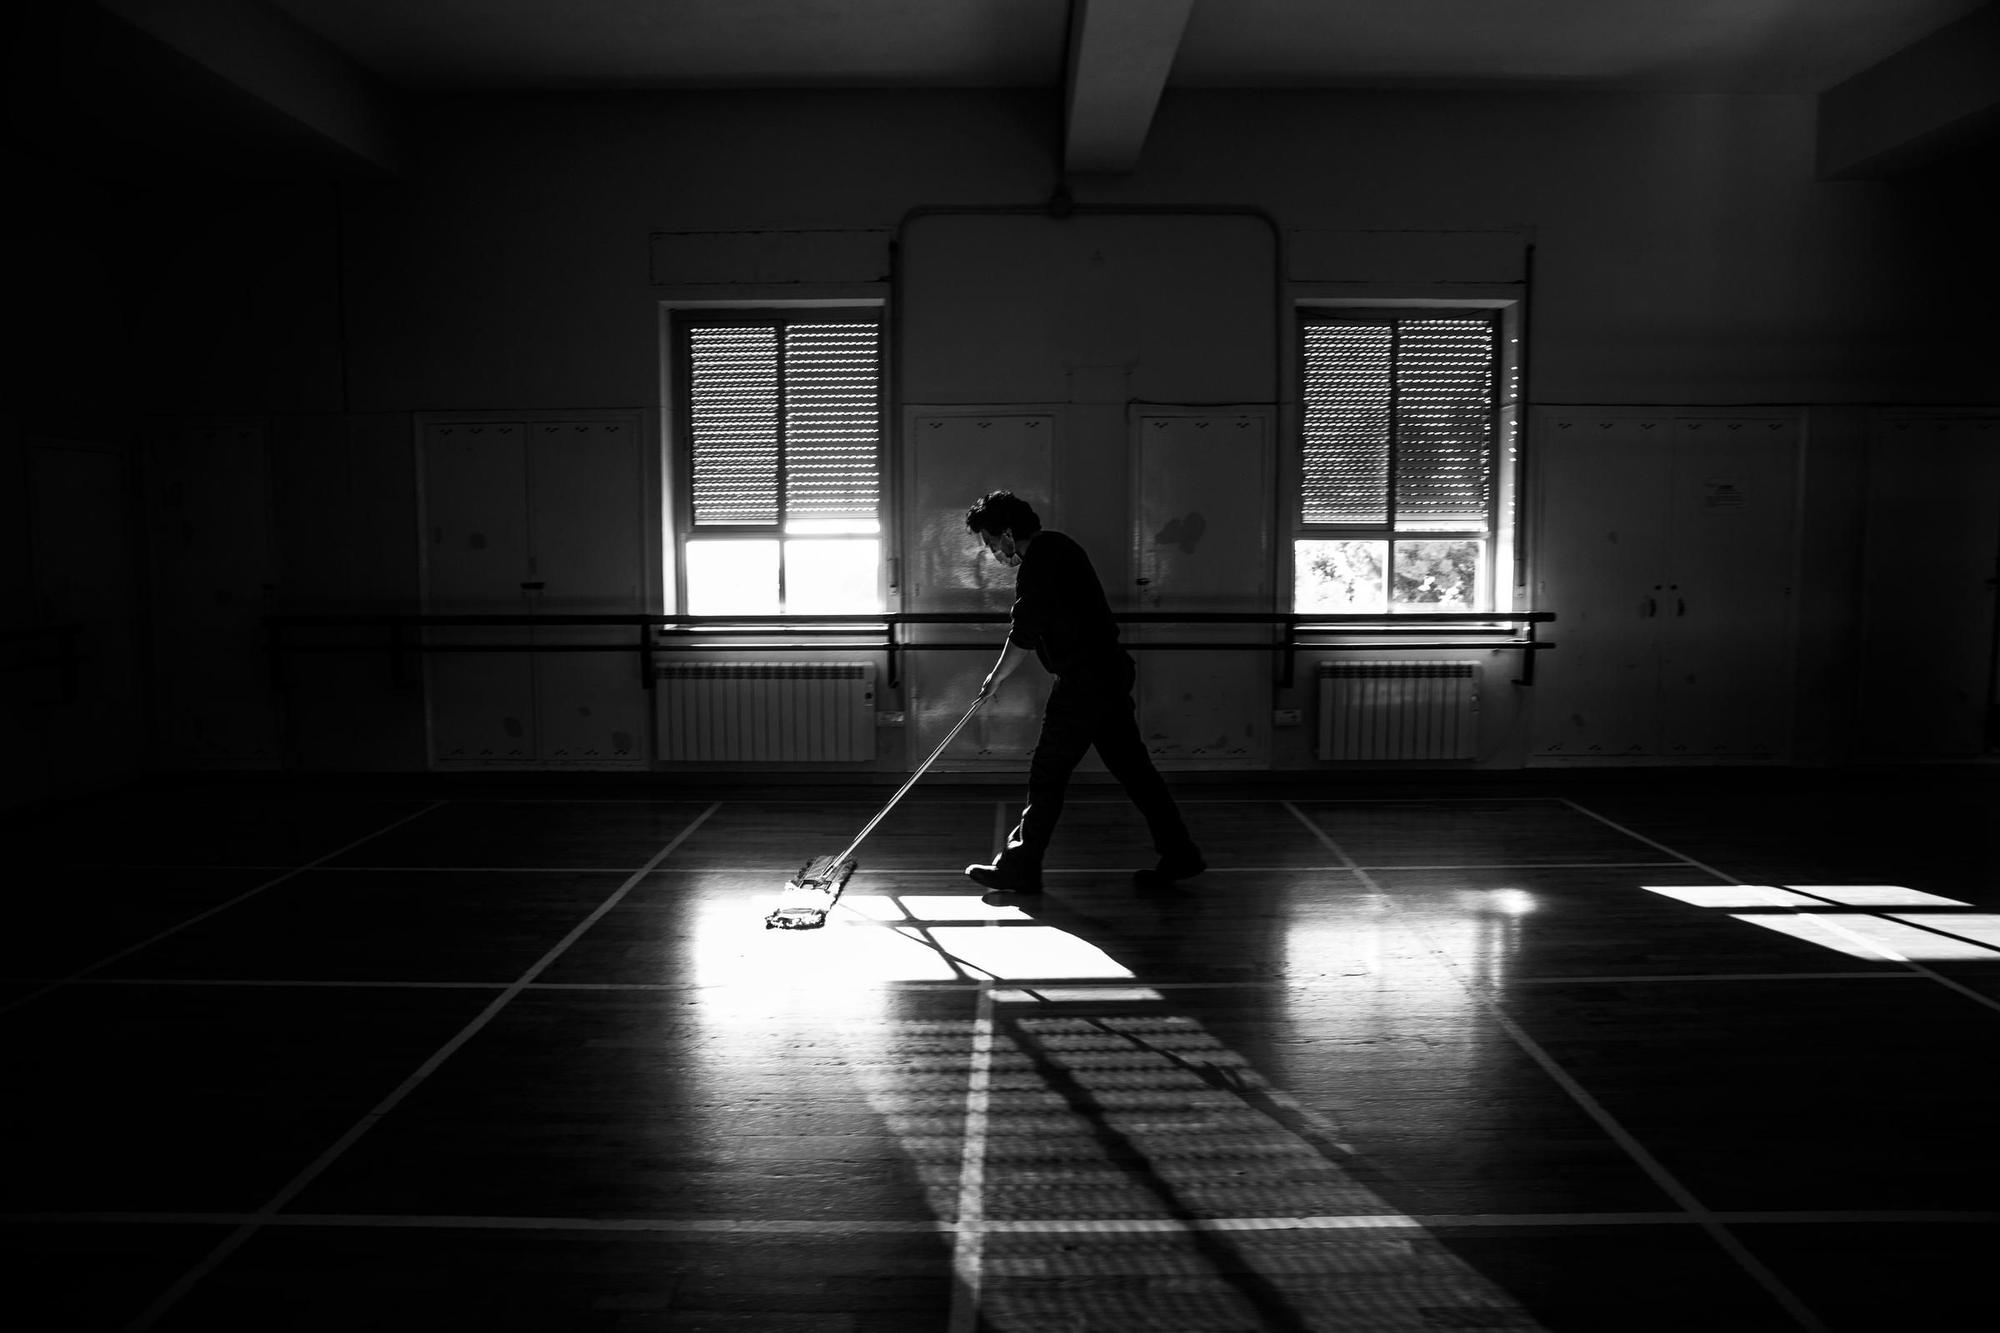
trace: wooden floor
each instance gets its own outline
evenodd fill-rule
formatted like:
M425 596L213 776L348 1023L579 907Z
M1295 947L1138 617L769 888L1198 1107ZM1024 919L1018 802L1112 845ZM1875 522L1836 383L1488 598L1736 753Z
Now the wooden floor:
M41 1330L672 1330L676 1333L1228 1333L1232 1330L1888 1331L1991 1329L2000 1196L2000 769L1861 775L1683 774L1176 784L1212 870L1170 894L1136 892L1127 872L1150 861L1141 824L1113 787L1079 787L1052 851L1043 901L987 904L958 871L988 854L1015 812L1013 788L921 784L872 835L834 921L820 932L765 931L761 919L790 870L847 842L891 788L769 786L182 783L97 798L8 820L8 928L0 934L8 1304Z

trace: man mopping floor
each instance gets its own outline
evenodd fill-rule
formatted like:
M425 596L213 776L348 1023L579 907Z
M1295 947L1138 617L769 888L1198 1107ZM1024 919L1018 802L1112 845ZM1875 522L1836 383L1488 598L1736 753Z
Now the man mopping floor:
M1157 887L1200 874L1207 867L1141 737L1133 695L1135 664L1122 646L1103 588L1084 549L1065 533L1043 529L1033 508L1009 491L994 491L969 506L965 523L997 561L1019 571L1008 640L977 694L980 701L990 696L1030 652L1054 678L1029 768L1028 798L1020 819L993 863L968 865L964 874L987 889L1020 894L1041 893L1044 855L1059 818L1071 772L1093 746L1147 822L1159 860L1154 867L1134 875L1143 887Z

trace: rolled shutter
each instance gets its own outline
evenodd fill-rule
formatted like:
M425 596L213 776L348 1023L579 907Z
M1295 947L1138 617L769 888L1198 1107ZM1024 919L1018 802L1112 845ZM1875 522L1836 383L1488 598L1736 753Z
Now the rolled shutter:
M778 331L770 326L716 325L688 329L693 519L695 526L775 524L778 517L780 441Z
M1488 316L1344 316L1311 318L1301 330L1304 369L1301 521L1307 524L1384 528L1406 531L1486 529L1490 524L1494 430L1495 324Z

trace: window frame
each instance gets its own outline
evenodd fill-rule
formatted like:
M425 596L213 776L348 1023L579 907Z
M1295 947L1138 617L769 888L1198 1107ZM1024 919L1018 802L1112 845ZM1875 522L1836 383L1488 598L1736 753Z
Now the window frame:
M671 501L665 508L670 540L672 605L678 613L689 613L688 546L691 541L770 541L778 544L776 611L743 613L757 617L808 622L825 613L786 610L786 541L876 541L875 600L880 609L888 606L889 525L889 339L887 315L881 302L816 301L796 304L773 300L744 303L668 305L664 310L666 335L668 472ZM785 526L786 493L785 418L781 407L777 473L776 517L769 524L695 524L692 328L761 327L778 329L781 344L785 327L817 323L868 323L876 326L875 371L875 533L786 533ZM782 357L778 390L783 401Z
M1300 614L1296 555L1301 541L1367 541L1385 544L1384 589L1382 607L1354 612L1387 619L1424 612L1426 604L1393 602L1395 546L1398 542L1476 540L1485 546L1473 609L1498 613L1510 611L1524 599L1519 503L1522 358L1520 351L1521 312L1518 297L1441 300L1378 298L1296 299L1293 308L1295 425L1290 438L1293 451L1287 497L1291 555L1284 572L1287 609ZM1307 328L1315 324L1382 325L1416 318L1482 318L1490 327L1491 389L1487 412L1490 424L1485 525L1480 527L1397 528L1397 450L1393 372L1384 517L1381 523L1333 523L1306 519L1308 379Z

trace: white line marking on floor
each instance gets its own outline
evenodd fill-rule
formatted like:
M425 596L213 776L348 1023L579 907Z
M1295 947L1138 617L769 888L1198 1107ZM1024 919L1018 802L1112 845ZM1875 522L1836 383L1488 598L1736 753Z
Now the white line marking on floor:
M251 863L187 863L93 862L65 862L66 868L77 871L101 872L106 871L181 871L205 873L251 872L270 873L286 872L295 874L302 868L295 865Z
M391 866L367 864L339 866L318 865L294 868L278 865L207 864L184 863L73 863L71 869L95 871L115 870L136 872L159 871L222 873L233 871L290 871L293 875L309 868L321 874L414 874L437 873L475 874L585 874L622 875L633 873L631 866L455 866L413 865Z
M1891 962L1909 969L1986 1008L2000 1012L2000 999L1986 995L1932 969L1841 928L1834 917L1815 914L1829 929ZM1564 804L1588 817L1730 884L1741 885L1749 882L1716 869L1565 798Z
M947 1333L976 1333L981 1305L984 1266L985 1202L985 1165L990 1128L991 1086L995 1029L991 983L981 983L973 1025L955 1222L951 1225L957 1236L952 1258L954 1279Z
M277 1192L262 1207L125 1326L126 1333L142 1333L301 1192L483 1028L581 936L618 905L652 867L668 856L720 807L719 802L710 804L672 839L640 870L633 873L606 899L489 1004L355 1124Z
M67 984L87 987L410 989L502 991L514 985L508 982L443 982L412 980L230 979L92 977ZM1621 985L1659 983L1703 983L1884 980L1913 981L1929 979L1909 970L1880 971L1765 973L1559 975L1510 977L1509 985ZM675 993L707 991L722 993L745 989L768 991L772 983L760 978L753 987L743 983L648 982L534 982L522 989L538 992ZM1149 982L1149 989L1178 991L1205 990L1346 991L1347 983L1281 977L1216 981ZM970 979L955 981L887 981L879 983L881 990L899 992L971 992L986 982ZM47 983L48 978L0 978L0 985L35 985ZM798 982L801 989L823 985L817 978ZM1379 979L1380 973L1356 973L1358 977Z
M1385 872L1463 873L1484 871L1665 869L1685 866L1683 861L1597 862L1514 862L1363 865L1355 867L1324 864L1210 865L1205 875L1272 874L1335 874L1355 869ZM634 867L442 866L395 866L351 865L310 867L316 875L527 875L622 876L635 873ZM788 872L796 866L774 862L766 865L671 867L647 872L662 875L768 875ZM81 870L113 869L138 874L161 872L224 873L244 870L281 871L281 866L132 865L72 867ZM903 875L941 877L962 876L963 864L944 867L869 865L870 877ZM1128 873L1129 867L1106 866L1100 867L1047 867L1045 876L1118 876ZM1010 824L1003 821L995 846L1003 846Z
M64 985L90 976L110 965L141 951L255 896L439 808L449 802L435 801L323 855L319 858L260 883L248 890L191 916L143 940L107 955L61 979L0 1005L0 1014L4 1014Z
M1481 804L1504 807L1526 804L1560 803L1563 798L1542 796L1469 796L1465 797L1314 797L1292 798L1311 805L1401 805L1427 807L1441 805ZM1280 797L1192 797L1175 792L1176 804L1243 804L1288 805L1292 802ZM1128 799L1114 796L1094 797L1065 797L1065 805L1078 804L1111 805L1130 804Z
M993 983L990 977L978 982L963 1119L963 1137L954 1224L956 1235L952 1257L953 1284L946 1333L978 1333L984 1278L985 1167L990 1129L992 1075L995 1035ZM1008 830L1008 805L995 802L993 828L995 856L1005 847Z
M1392 872L1460 872L1538 870L1579 870L1588 871L1677 868L1687 864L1678 860L1621 862L1478 863L1390 865L1292 864L1250 865L1210 865L1204 875L1255 874L1332 874L1359 871ZM763 865L687 866L668 868L650 872L664 876L733 875L766 876L781 870L780 862ZM935 867L872 864L867 868L871 877L898 876L952 877L962 875L963 866ZM1092 867L1044 867L1044 877L1122 876L1130 873L1131 866L1100 866ZM1012 823L1003 816L996 838L996 850L1004 846Z
M840 1235L959 1234L1148 1234L1199 1229L1214 1231L1476 1229L1525 1229L1551 1227L1694 1226L1700 1220L1683 1211L1607 1213L1377 1214L1176 1219L1169 1218L987 1219L973 1225L948 1221L849 1218L761 1219L282 1213L260 1220L264 1227L686 1234L690 1235L795 1234L826 1240ZM1967 1210L1796 1211L1762 1210L1711 1214L1726 1225L1775 1226L2000 1225L2000 1212ZM21 1226L243 1226L259 1219L257 1214L185 1212L0 1213L0 1223Z
M1679 861L1590 861L1586 862L1514 862L1435 864L1393 864L1353 865L1352 869L1376 872L1402 872L1406 871L1453 872L1488 870L1577 870L1648 869L1681 865Z
M93 977L69 984L91 986L261 988L409 989L460 990L505 990L509 982L441 981L386 979L298 979L230 978Z
M1432 943L1423 926L1401 911L1392 895L1383 898L1417 938L1422 941L1471 998L1483 1006L1509 1036L1627 1155L1652 1182L1693 1218L1711 1238L1808 1333L1829 1333L1817 1315L1771 1270L1753 1255L1716 1215L1654 1157L1615 1117L1529 1034L1486 989L1464 975L1450 953ZM1322 843L1344 862L1353 863L1339 844L1292 802L1286 807L1321 839ZM1640 839L1675 857L1679 854L1647 839Z
M1551 985L1580 984L1721 983L1731 982L1888 980L1911 981L1923 979L1912 973L1886 970L1867 972L1723 973L1699 974L1649 974L1527 977L1515 976L1509 978L1509 984Z
M1741 884L1745 882L1695 859L1595 812L1591 811L1571 800L1564 798L1562 804L1636 841L1652 847L1680 863L1692 866L1718 879L1731 884Z

